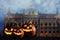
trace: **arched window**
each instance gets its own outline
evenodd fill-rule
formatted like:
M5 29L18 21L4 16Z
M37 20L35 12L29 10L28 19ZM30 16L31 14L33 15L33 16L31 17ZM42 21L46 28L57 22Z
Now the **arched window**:
M43 33L43 31L40 32Z
M56 24L59 26L59 23Z
M59 31L56 32L59 33Z
M47 31L44 32L47 33Z
M48 32L51 33L51 31Z
M42 26L43 26L43 23L39 24Z
M55 33L55 31L52 32Z
M55 26L55 23L53 23L53 26Z
M49 26L51 26L51 23L49 23Z
M47 23L45 23L45 26L47 26Z

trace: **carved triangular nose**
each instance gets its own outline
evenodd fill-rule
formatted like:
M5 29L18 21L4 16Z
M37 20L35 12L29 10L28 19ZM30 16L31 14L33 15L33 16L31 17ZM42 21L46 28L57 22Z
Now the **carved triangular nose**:
M26 28L29 29L29 26Z

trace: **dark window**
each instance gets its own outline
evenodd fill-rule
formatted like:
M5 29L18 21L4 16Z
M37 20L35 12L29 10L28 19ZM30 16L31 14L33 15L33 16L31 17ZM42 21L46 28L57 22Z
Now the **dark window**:
M51 31L48 32L51 33Z
M43 31L40 32L43 33Z
M56 24L59 26L59 23Z
M47 23L45 23L45 26L47 26Z
M53 26L55 26L55 23L53 23Z
M55 31L52 32L55 33Z
M59 33L59 31L56 32Z
M49 23L49 26L51 26L51 23Z
M41 26L43 26L43 23L41 23Z
M47 31L44 32L47 33Z

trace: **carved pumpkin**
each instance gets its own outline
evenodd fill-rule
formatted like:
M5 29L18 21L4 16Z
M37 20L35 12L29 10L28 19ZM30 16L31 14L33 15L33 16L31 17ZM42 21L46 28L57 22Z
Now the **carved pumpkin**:
M33 36L37 35L36 34L36 29L34 23L33 25L31 21L28 25L28 23L23 24L24 31L27 33L30 32L32 35Z
M24 30L25 32L29 32L32 31L32 27L29 26L25 24L24 26Z
M13 32L14 35L17 36L23 37L24 33L23 29L21 28L20 27L20 23L19 23L15 21L12 26L13 26L14 29Z
M4 31L5 34L8 35L12 35L13 29L12 27L11 29L5 28Z
M18 29L14 29L14 32L13 33L18 36L23 37L24 36L24 32L22 28Z
M12 23L11 22L7 22L5 25L5 27L3 31L4 34L8 35L12 35L13 30Z

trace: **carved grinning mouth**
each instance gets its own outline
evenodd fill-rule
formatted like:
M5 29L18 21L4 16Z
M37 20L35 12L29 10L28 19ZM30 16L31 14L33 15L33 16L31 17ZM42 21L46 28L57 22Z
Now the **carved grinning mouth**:
M25 32L29 32L33 30L31 29L24 29Z
M20 33L14 32L15 35L21 35L23 33Z
M4 34L10 35L13 33L11 32L3 31L6 33Z

